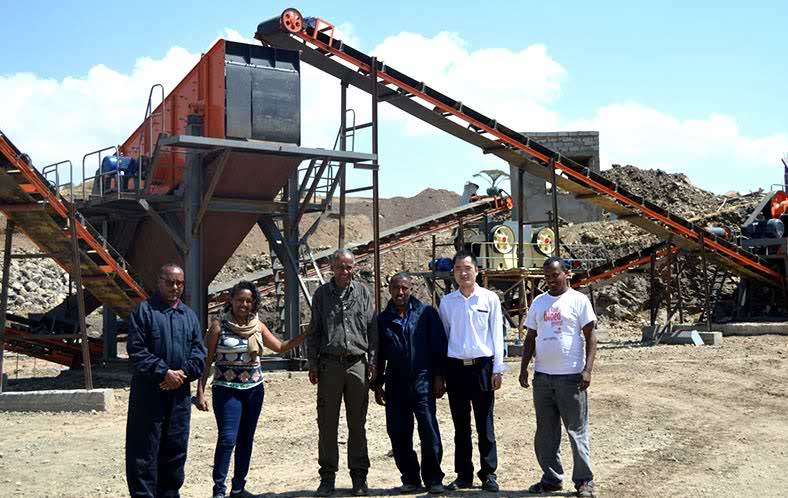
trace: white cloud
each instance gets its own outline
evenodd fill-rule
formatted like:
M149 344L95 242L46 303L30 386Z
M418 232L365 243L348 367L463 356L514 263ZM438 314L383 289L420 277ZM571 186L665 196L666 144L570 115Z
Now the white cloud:
M598 109L591 117L565 122L557 109L567 71L551 57L545 45L532 45L518 51L502 48L474 49L457 33L441 32L432 37L404 32L387 38L370 51L385 63L515 129L539 131L562 129L593 129L601 131L602 164L625 163L687 173L697 185L720 191L736 188L744 191L782 180L779 158L788 150L788 135L782 132L760 137L748 135L731 116L719 113L692 119L681 119L660 110L637 103L614 103ZM72 159L79 170L83 153L125 140L142 120L150 86L160 81L169 92L198 60L199 55L174 46L161 57L139 57L128 74L99 63L86 73L57 80L25 72L0 76L0 95L5 96L0 111L0 128L40 166L64 159ZM332 147L339 125L340 81L306 64L302 64L302 145L312 147ZM382 140L388 143L410 143L434 162L443 156L428 153L435 129L385 104L380 107ZM357 111L356 124L369 121L370 97L366 92L349 88L349 106ZM357 48L362 46L352 24L338 25L334 36ZM480 155L468 158L469 168L502 166L496 159ZM217 36L247 43L258 43L235 29L226 28ZM359 132L355 150L369 151L368 131ZM400 150L387 150L386 165L395 166L402 156ZM405 188L420 188L391 178Z
M400 71L457 100L464 102L475 110L517 129L542 130L555 129L558 123L558 114L548 106L560 96L560 86L566 74L565 69L549 55L545 46L537 44L518 51L501 48L487 48L471 51L467 42L456 33L442 32L430 38L414 33L403 32L387 38L371 51L380 60ZM406 132L412 134L425 132L434 128L412 118L408 118ZM387 110L383 116L392 119L395 111Z
M763 137L749 137L742 131L734 118L716 112L702 118L683 120L653 108L636 103L616 103L602 107L590 118L569 122L564 129L599 129L602 154L601 161L604 166L612 163L631 164L644 168L657 168L672 172L686 173L694 183L704 188L719 192L735 189L745 191L769 186L782 181L782 169L779 160L788 149L788 134L778 133Z
M155 83L162 83L166 89L172 89L200 57L179 47L173 47L161 58L142 57L137 60L128 75L101 64L92 67L85 75L67 77L61 80L44 78L26 72L0 76L0 94L4 96L4 102L0 109L0 127L19 148L28 153L38 167L70 158L75 165L75 176L81 177L81 158L85 153L124 141L142 121L150 87ZM158 103L158 93L153 100Z

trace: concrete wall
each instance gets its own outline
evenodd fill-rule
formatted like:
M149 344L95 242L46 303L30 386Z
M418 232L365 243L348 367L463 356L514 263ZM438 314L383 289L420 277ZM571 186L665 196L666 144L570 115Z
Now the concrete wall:
M599 131L577 131L575 132L523 132L528 136L535 139L543 145L562 154L579 163L589 167L595 172L600 172L599 143ZM540 178L524 172L525 213L523 221L530 222L547 220L552 209L552 196L547 193L547 182ZM602 216L602 210L590 203L575 199L571 194L559 194L558 203L559 217L575 223L600 220ZM510 166L511 183L512 195L515 201L515 207L512 212L517 214L517 203L519 199L517 181L517 168Z
M14 392L5 392L0 395L0 412L7 411L22 412L29 411L65 412L84 411L106 411L110 409L114 400L114 395L112 389L95 389L90 391L82 390L57 390Z

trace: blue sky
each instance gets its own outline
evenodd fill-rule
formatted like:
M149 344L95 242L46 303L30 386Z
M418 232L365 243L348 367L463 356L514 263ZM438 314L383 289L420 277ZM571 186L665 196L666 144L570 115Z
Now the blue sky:
M613 162L685 172L695 184L719 192L767 187L783 178L779 158L788 151L788 100L785 96L788 68L784 62L788 40L783 30L788 8L784 2L500 2L305 2L71 2L5 2L0 19L4 40L0 61L0 128L40 164L66 158L78 160L83 152L126 139L144 110L144 98L136 95L162 72L164 81L178 81L198 53L206 51L215 39L233 32L250 37L259 21L278 15L285 7L295 6L306 16L319 16L337 24L351 42L402 69L413 68L411 75L514 128L526 130L600 129L603 167ZM393 111L386 111L381 129L382 195L411 195L429 186L459 191L475 170L507 166L454 139L423 128ZM338 124L334 119L338 84L304 71L305 106L324 105L325 122L306 125L304 146L327 146ZM360 109L365 97L356 95Z

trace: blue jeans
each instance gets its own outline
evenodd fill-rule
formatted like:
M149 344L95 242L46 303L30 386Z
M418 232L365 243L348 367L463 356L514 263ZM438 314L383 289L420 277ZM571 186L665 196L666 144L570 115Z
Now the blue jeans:
M253 445L253 440L264 397L264 384L262 383L251 389L238 389L217 385L212 386L212 404L218 428L218 435L214 458L213 477L214 483L213 494L226 493L225 481L229 470L230 458L235 447L235 458L234 475L232 481L232 490L236 491L244 489L249 468Z
M573 458L573 468L572 479L577 487L584 482L593 482L593 474L590 461L588 422L588 392L579 390L580 374L560 375L553 375L536 372L533 378L533 396L537 426L534 439L534 447L538 462L543 472L541 482L548 484L561 484L565 476L560 456L561 426L562 422L569 437Z

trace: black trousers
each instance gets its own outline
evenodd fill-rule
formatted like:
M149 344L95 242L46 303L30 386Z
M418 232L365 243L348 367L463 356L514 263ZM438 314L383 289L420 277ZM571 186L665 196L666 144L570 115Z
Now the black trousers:
M146 379L132 378L126 432L126 474L130 495L134 498L179 498L179 491L184 481L184 468L186 460L190 426L191 404L189 384L185 383L181 388L175 391L162 391Z
M494 419L493 415L495 396L492 387L492 357L477 359L473 365L464 365L462 360L447 359L446 378L450 410L455 430L455 457L454 464L457 478L466 481L473 481L471 418L472 409L478 438L478 446L480 457L480 469L477 476L483 481L490 475L494 476L497 468L497 449L494 428Z
M418 485L423 481L426 486L441 483L445 474L441 471L442 446L436 412L436 403L431 391L431 385L423 386L412 386L404 380L405 386L386 384L386 422L387 430L392 446L395 462L400 472L403 484L413 484ZM421 447L421 468L413 447L414 417L416 421Z

